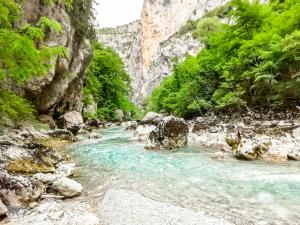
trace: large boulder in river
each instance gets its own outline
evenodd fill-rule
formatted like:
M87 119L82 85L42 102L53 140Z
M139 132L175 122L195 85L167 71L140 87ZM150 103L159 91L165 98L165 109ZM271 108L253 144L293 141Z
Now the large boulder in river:
M170 116L162 119L162 120L158 125L155 130L152 131L149 136L149 142L147 147L146 145L146 148L151 149L173 149L181 147L186 145L188 140L188 136L189 130L188 125L182 118L178 118L171 116Z
M159 114L154 112L148 112L145 117L144 117L140 123L140 125L153 125L157 126L164 117L164 115L163 114Z
M83 124L83 120L82 116L79 112L75 111L72 111L65 114L58 119L58 124L59 128L64 129L64 128L70 131L71 131L75 136L81 128L82 124Z

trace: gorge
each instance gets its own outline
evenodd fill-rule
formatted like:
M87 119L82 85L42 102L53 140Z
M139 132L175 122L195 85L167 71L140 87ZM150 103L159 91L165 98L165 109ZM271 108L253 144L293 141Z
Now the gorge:
M111 28L96 28L93 19L93 0L0 0L0 224L31 225L199 225L298 225L300 221L300 179L299 175L300 149L300 23L300 4L299 0L269 1L225 0L144 0L140 19L127 24Z

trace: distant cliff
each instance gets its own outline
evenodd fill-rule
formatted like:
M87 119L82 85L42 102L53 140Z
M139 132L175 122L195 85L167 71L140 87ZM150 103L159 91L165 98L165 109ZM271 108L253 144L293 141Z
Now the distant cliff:
M125 62L126 67L133 80L132 85L133 91L132 98L136 103L141 104L150 93L160 84L163 79L171 73L174 63L183 60L187 54L195 55L203 45L193 38L190 32L178 32L182 26L190 20L195 20L202 17L206 12L211 10L228 2L228 0L155 0L145 0L140 21L135 22L130 24L115 28L102 29L97 31L97 38L106 45L113 47L121 56Z

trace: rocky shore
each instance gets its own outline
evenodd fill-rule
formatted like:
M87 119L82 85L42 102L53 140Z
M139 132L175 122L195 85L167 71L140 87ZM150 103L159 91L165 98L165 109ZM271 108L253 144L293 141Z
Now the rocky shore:
M208 117L201 117L186 121L182 119L163 115L151 112L147 114L143 120L139 122L134 131L134 137L139 140L148 140L148 144L145 148L154 150L163 149L167 150L186 145L200 145L214 149L216 151L212 154L212 158L221 159L228 155L243 160L257 160L261 159L274 161L291 160L300 160L300 113L288 114L275 114L265 115L250 113L244 117L233 116L223 117L212 116Z
M100 124L88 124L84 125L80 113L74 111L66 114L59 118L57 122L57 128L53 120L43 116L45 125L33 126L29 125L15 129L4 129L0 138L0 217L4 218L12 212L18 209L27 209L37 207L40 201L44 199L63 199L78 196L82 193L83 189L82 185L72 179L77 165L71 161L69 156L58 151L63 147L79 140L75 135L80 131L90 128L94 125ZM91 133L89 138L99 138ZM54 128L52 131L49 127Z

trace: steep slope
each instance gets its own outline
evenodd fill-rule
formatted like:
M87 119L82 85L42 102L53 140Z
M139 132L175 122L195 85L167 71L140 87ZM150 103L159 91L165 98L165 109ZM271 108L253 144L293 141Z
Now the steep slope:
M53 65L53 69L45 76L35 78L28 82L25 87L21 90L18 91L33 102L39 112L43 114L48 114L57 118L59 116L69 111L75 110L81 113L82 107L81 100L84 74L92 51L90 42L86 35L80 35L80 28L76 24L73 13L84 4L82 1L76 0L73 4L73 11L66 10L63 5L59 4L45 5L41 4L40 0L34 0L30 1L25 1L22 5L23 13L20 22L16 25L20 27L27 23L35 24L41 16L45 16L58 22L61 23L62 31L59 35L52 32L48 32L44 44L47 46L64 46L67 53L65 58L61 57L57 57L51 62Z
M120 27L110 29L115 35L109 35L102 28L97 34L99 40L112 47L123 56L127 70L131 76L133 81L133 91L132 98L137 104L142 104L145 99L162 80L171 73L174 63L174 59L181 61L185 58L187 54L196 54L202 46L198 41L194 40L189 32L177 35L173 35L189 20L195 20L202 17L206 12L211 10L228 2L228 0L189 0L185 1L177 0L145 0L143 8L140 22L136 22L136 32L131 32L131 25L127 25ZM120 35L120 30L127 30L128 34L125 41L124 36ZM125 45L131 46L127 49Z

